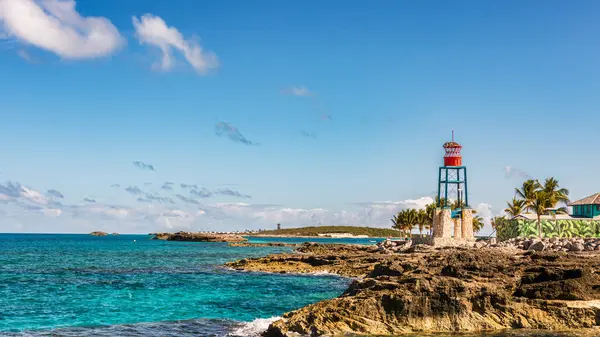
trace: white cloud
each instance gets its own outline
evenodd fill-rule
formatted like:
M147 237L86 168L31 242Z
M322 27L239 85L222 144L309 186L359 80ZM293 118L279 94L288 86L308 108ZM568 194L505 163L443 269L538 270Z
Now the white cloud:
M534 178L527 173L517 168L509 166L505 166L504 169L505 177L507 178L518 177L526 179L532 179Z
M17 51L18 56L19 56L26 61L33 64L37 63L37 60L32 57L26 50L20 49L21 50Z
M476 211L476 215L477 215L483 218L484 222L484 226L482 230L477 234L479 235L489 235L493 230L491 226L491 219L493 216L492 211L492 207L490 204L484 203L480 203L473 209Z
M204 51L196 41L184 39L183 35L173 26L169 27L162 18L150 14L146 14L139 18L135 17L132 19L135 30L140 43L156 46L162 51L162 61L154 66L164 71L172 70L175 62L173 57L172 48L177 49L197 72L203 74L209 70L219 67L219 62L217 57L213 52Z
M41 193L35 190L22 186L21 187L21 197L22 197L32 202L37 204L44 205L48 204L48 199Z
M108 19L101 17L82 17L75 9L76 4L74 0L0 0L0 21L3 25L5 35L15 38L22 42L50 51L66 59L80 59L101 57L112 54L126 42L115 27Z
M313 92L306 87L304 86L296 86L285 89L283 92L290 95L302 97L312 96Z
M37 205L45 205L49 203L48 199L40 192L22 185L17 182L12 182L8 181L5 185L0 184L0 200L33 203Z
M46 208L48 209L43 209L42 212L45 216L52 217L56 217L61 215L62 214L62 210L53 208Z

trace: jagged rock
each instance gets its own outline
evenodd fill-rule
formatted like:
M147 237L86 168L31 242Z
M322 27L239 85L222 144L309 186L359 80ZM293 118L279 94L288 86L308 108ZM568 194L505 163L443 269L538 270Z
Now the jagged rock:
M515 238L504 241L497 244L497 247L505 248L516 248L529 251L531 246L536 245L534 250L540 249L542 243L544 247L544 251L558 251L581 252L589 252L597 250L596 247L600 246L600 240L595 238L553 238L545 238L541 240L537 238L527 239L529 238ZM487 245L486 247L496 247L495 245ZM541 241L541 245L537 243Z
M546 247L546 244L542 241L536 241L538 242L534 242L530 245L529 246L528 250L531 251L544 251Z
M522 242L522 247L524 250L528 250L530 246L538 242L538 240L533 239L531 240L527 240Z
M263 337L292 337L298 334L314 336L355 334L360 335L395 335L407 333L442 332L462 332L486 330L523 328L561 330L595 327L600 310L597 304L600 299L600 276L593 271L600 262L600 255L590 255L586 258L564 253L531 251L523 252L484 248L445 248L422 253L388 255L367 253L372 259L363 278L355 280L340 297L319 302L285 314L282 319L271 324ZM365 263L367 256L353 248L331 247L328 252L339 257L334 259L319 255L314 257L335 265L344 260L342 254L351 253L355 263ZM283 254L277 263L306 259L307 255ZM549 245L550 242L539 241L532 245ZM277 255L264 258L272 261ZM309 255L311 247L304 250Z
M572 242L570 249L570 251L579 252L584 250L584 248L583 244L578 241L577 241L573 243Z
M306 273L327 272L350 277L356 277L363 276L371 272L376 264L383 260L392 258L387 252L380 252L376 246L356 245L345 245L333 244L329 245L305 243L296 249L296 252L291 254L277 254L259 258L252 258L226 263L226 266L237 270L258 271L280 273Z
M88 235L97 236L104 236L108 235L108 233L101 231L96 231L92 232Z

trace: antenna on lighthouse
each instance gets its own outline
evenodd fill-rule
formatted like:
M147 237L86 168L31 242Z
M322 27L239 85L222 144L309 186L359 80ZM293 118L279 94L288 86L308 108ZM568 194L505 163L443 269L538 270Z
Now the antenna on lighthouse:
M452 142L454 142L454 130L452 130Z

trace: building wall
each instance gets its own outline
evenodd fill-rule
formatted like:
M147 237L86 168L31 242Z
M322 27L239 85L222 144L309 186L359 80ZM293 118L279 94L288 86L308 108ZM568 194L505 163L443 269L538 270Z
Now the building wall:
M550 238L553 237L591 237L600 238L600 221L588 219L574 219L572 220L542 220L542 236ZM499 219L496 223L497 238L501 241L517 237L539 237L538 228L536 220L515 219Z
M600 205L575 205L577 206L573 206L573 216L580 217L586 217L591 218L595 216L600 215Z

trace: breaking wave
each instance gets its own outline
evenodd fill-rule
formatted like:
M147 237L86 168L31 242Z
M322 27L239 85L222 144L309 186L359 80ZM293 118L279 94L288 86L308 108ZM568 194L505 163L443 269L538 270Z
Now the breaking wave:
M262 332L266 331L270 324L282 318L280 317L272 317L270 318L259 318L254 320L250 322L245 323L241 326L230 333L226 336L237 337L259 337Z

